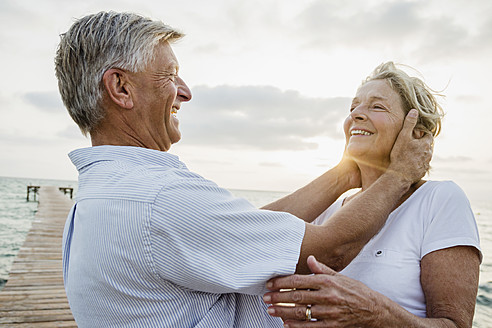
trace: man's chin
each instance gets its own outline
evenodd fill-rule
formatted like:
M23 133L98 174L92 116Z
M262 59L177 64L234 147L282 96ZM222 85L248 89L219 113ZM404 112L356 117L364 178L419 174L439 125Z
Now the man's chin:
M174 144L180 141L181 139L181 134L179 133L174 134L173 136L171 136L170 140L171 138L171 144Z

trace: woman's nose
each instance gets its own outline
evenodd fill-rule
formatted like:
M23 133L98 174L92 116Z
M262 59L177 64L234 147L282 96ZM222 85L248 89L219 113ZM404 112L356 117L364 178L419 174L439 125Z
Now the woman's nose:
M367 119L363 106L357 106L352 110L350 114L351 118L355 121L356 120L358 121Z

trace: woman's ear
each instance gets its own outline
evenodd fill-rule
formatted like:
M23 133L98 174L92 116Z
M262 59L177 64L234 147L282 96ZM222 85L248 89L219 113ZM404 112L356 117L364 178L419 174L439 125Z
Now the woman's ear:
M104 87L111 101L118 105L120 107L127 109L132 109L134 104L133 103L132 95L129 91L129 85L128 80L129 76L127 72L123 70L115 68L111 68L104 73L102 78Z
M425 134L425 132L421 130L417 129L414 129L413 132L413 137L417 139L418 139L422 138Z

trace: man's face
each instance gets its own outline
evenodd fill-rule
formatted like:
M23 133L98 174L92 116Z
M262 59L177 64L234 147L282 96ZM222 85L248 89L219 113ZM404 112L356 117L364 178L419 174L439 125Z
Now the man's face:
M134 73L135 93L134 95L135 99L137 114L139 119L140 133L144 135L145 144L157 144L159 149L167 151L173 143L179 142L181 135L179 128L179 122L176 115L182 103L191 100L191 91L185 83L178 75L179 66L176 58L169 43L167 42L161 42L156 46L154 59L142 72Z

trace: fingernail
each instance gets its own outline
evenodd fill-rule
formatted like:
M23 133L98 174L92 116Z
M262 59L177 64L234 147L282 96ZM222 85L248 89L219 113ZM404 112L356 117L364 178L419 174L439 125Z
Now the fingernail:
M411 109L409 113L407 114L411 117L417 117L418 115L418 113L416 109Z
M275 309L271 307L267 309L268 314L272 315L275 314Z
M286 325L285 323L283 327L285 328L289 328L290 327L289 324L286 323Z
M263 298L263 300L265 303L269 303L271 300L271 296L269 295L264 295Z
M267 282L266 285L267 288L270 289L273 287L273 283L271 282Z

